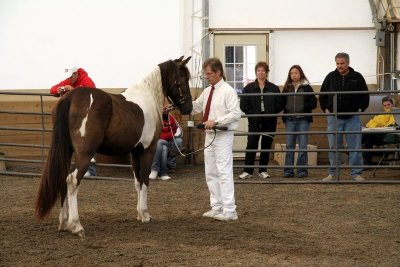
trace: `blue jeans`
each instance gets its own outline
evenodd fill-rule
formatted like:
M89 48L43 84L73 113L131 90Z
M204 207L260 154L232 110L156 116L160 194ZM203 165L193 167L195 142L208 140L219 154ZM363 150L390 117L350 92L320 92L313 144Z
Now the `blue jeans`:
M292 120L286 119L285 124L285 132L308 132L310 127L310 122L304 118L294 119ZM307 150L308 140L308 134L286 134L286 149L295 149L296 145L296 139L298 140L299 150ZM306 151L298 151L298 156L296 166L308 166L308 155ZM294 166L294 159L295 151L286 151L285 160L285 164L286 166L290 165ZM297 174L307 175L308 172L306 167L297 167ZM284 172L285 174L292 175L294 174L293 167L285 167Z
M92 163L92 162L89 164L88 171L89 172L91 176L95 176L96 174L96 167L95 162ZM95 159L96 155L96 153L93 157L94 161Z
M161 176L168 175L167 172L167 167L168 147L168 141L162 139L158 139L156 151L151 169L158 172L160 177Z
M174 140L171 140L168 145L168 149L174 148L175 149L177 145L180 150L183 146L183 139L180 137L176 137L174 143ZM176 156L172 156L168 154L167 161L167 167L170 169L176 169ZM175 144L176 142L176 146Z
M359 115L354 115L349 118L337 118L337 124L335 129L335 116L327 116L327 131L361 131L361 123ZM347 146L349 150L354 149L361 149L361 144L362 137L361 133L359 134L345 134ZM335 166L340 166L342 162L341 159L341 153L332 151L333 152L329 152L329 159L330 163L329 174L332 175L337 175ZM336 149L336 142L337 140L337 148L339 149L343 148L343 134L338 134L336 139L334 134L328 134L329 149ZM362 153L359 151L349 151L349 166L360 166L363 164L362 157ZM362 174L362 168L352 168L350 173L352 177Z
M158 175L161 176L168 175L167 170L168 172L168 166L170 166L170 168L176 168L176 155L174 156L169 156L168 152L170 148L175 147L175 141L180 149L181 148L183 142L182 138L176 138L174 143L174 140L168 141L161 139L158 140L157 145L156 151L151 169L156 171L160 174Z

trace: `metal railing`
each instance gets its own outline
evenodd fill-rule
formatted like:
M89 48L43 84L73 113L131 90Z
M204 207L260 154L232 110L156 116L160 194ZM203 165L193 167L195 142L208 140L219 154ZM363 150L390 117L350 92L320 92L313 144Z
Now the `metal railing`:
M40 108L40 112L33 112L9 110L0 110L0 114L18 115L39 116L41 117L41 122L39 126L35 128L2 126L0 126L0 131L9 131L13 133L28 132L40 133L41 139L38 144L20 143L8 142L6 139L4 142L0 142L0 152L2 152L2 147L11 147L31 150L34 155L33 149L40 149L40 159L30 159L18 157L10 157L6 155L4 157L0 157L0 163L5 166L7 162L14 163L23 163L23 165L11 168L5 168L4 170L0 170L0 174L5 175L10 175L34 177L40 176L43 166L45 162L49 145L45 145L46 133L51 133L52 129L46 128L46 118L51 118L51 112L46 112L44 109L44 98L49 97L54 98L53 95L45 93L36 93L16 92L0 91L0 95L4 95L21 96L21 102L22 100L22 96L29 96L38 97L38 101ZM123 164L114 164L98 163L95 165L100 167L123 168L131 168L131 165ZM132 178L113 177L105 176L91 176L90 178L98 179L119 180L132 180ZM5 140L4 136L0 138Z
M47 153L49 146L45 144L47 134L51 133L51 129L46 128L46 118L50 118L51 113L44 110L44 98L53 95L41 93L7 92L0 91L0 95L31 96L38 97L38 102L40 106L40 112L35 112L4 110L0 110L0 114L40 116L40 127L34 128L20 127L0 126L0 131L27 132L40 132L41 139L39 143L33 144L9 142L5 141L0 143L0 153L3 147L9 147L22 148L30 150L37 149L41 150L39 159L33 159L17 157L0 157L0 162L16 162L35 165L28 171L21 169L0 170L0 174L9 175L32 176L39 176L46 159ZM351 151L357 151L361 152L368 151L392 153L400 155L399 147L387 149L387 148L362 149L353 150L336 146L334 149L325 148L309 149L305 150L299 149L276 149L234 150L233 153L254 152L265 152L278 153L294 151L294 153L304 151L306 152L327 153L331 151L338 153L347 153ZM338 131L337 129L331 132L325 131L293 132L286 132L284 131L252 133L237 132L234 136L244 136L258 134L272 134L276 136L292 134L301 134L325 136L328 134L339 135L337 134L362 133L361 131L349 132ZM239 164L236 160L233 168L239 168L252 167L256 168L263 167L270 169L283 169L286 167L305 167L308 169L327 169L332 166L327 164L312 166L285 166L269 164L268 166L250 165ZM371 112L336 113L329 114L317 112L310 114L315 117L322 116L334 116L337 120L337 116L348 114L367 116L367 115L388 114L385 112L381 111ZM279 179L272 179L266 183L293 183L297 184L310 183L322 183L319 177L318 180L305 179L301 180ZM300 116L311 115L307 113L287 114L283 114L261 114L245 115L242 117L251 117L255 116L266 117ZM338 164L334 166L337 170L355 168L369 168L384 169L389 166L351 166L344 164ZM400 179L382 180L384 179L369 179L362 183L390 183L388 184L400 183ZM96 165L101 167L120 168L131 168L131 165L125 164L105 164L97 163ZM379 91L375 92L369 92L369 94L386 95L397 95L400 91ZM126 180L122 177L94 176L94 179ZM333 94L336 98L338 93L326 93L317 92L313 93L295 93L304 95L311 94L319 95L324 94ZM267 97L277 95L272 93L263 94L245 94L251 96L263 95ZM349 183L350 181L340 179L340 175L336 183ZM390 168L400 168L399 162L395 162ZM357 94L361 92L340 92L340 94ZM238 183L255 183L251 181L238 181ZM293 95L293 93L283 93L280 95ZM238 97L246 95L242 94ZM397 134L397 131L392 132Z
M299 152L311 152L324 153L335 152L337 156L339 153L360 152L372 152L391 153L398 158L400 154L399 146L389 148L357 149L350 149L345 147L341 148L337 143L337 136L345 134L362 134L366 132L362 131L340 131L336 128L338 116L345 115L354 115L367 116L371 115L388 114L383 111L363 112L337 112L337 96L345 94L365 94L365 92L353 91L347 92L313 92L281 93L280 96L303 95L333 95L334 101L334 112L329 114L321 112L310 113L260 114L242 115L246 118L253 117L279 117L300 116L311 115L314 117L322 117L333 116L335 119L335 127L334 131L322 131L296 132L277 131L273 132L237 132L234 136L263 135L272 135L276 136L283 135L299 135L301 134L326 136L329 134L335 135L336 144L333 149L326 148L310 149L243 149L239 149L233 150L233 153L254 152L268 152L272 153ZM343 162L337 161L332 167L329 163L329 158L327 163L313 166L295 166L296 162L292 165L275 165L271 164L267 165L256 165L234 164L234 168L244 169L245 168L251 168L282 169L282 179L272 179L267 182L270 183L324 183L321 177L316 180L304 179L289 179L283 178L283 168L290 167L295 169L299 167L310 169L325 169L327 177L329 168L334 167L337 174L335 183L355 183L351 181L340 179L340 171L343 169L374 169L374 178L375 178L375 171L382 169L393 168L400 168L400 159L389 166L383 165L355 165L351 166ZM379 183L400 184L400 179L394 179L386 180L380 179L367 179L361 183ZM371 95L398 95L400 91L377 91L375 92L367 92ZM272 97L278 95L275 93L259 93L255 94L240 94L239 97L246 96L257 96ZM395 129L391 131L386 131L375 130L374 133L389 133L400 134L400 132ZM240 183L256 183L253 181L241 180Z

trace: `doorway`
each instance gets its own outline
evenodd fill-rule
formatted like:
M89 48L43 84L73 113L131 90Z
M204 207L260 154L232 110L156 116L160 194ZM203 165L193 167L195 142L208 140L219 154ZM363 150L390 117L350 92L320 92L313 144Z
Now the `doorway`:
M239 95L242 91L243 87L250 82L256 80L254 68L258 61L266 61L268 64L268 34L265 33L261 34L215 34L214 36L214 56L219 58L222 62L225 72L226 80L235 90ZM242 150L246 149L247 140L247 136L235 136L233 150ZM238 132L243 132L247 133L248 127L247 118L241 118L239 123ZM233 154L234 158L244 158L245 153L243 152Z

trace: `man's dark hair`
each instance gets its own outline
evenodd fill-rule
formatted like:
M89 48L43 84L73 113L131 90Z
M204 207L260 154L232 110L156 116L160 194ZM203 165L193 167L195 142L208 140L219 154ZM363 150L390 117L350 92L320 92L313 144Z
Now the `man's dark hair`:
M225 80L225 76L224 74L223 67L222 63L219 58L209 58L203 63L202 68L204 70L209 66L213 72L217 72L219 70L224 80Z
M335 61L337 58L344 58L346 62L349 62L350 60L349 54L343 52L339 52L335 57Z

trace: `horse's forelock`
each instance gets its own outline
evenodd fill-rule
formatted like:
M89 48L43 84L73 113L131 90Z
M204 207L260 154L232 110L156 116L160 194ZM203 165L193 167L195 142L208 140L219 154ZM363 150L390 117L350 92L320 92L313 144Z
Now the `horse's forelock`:
M187 66L185 64L183 67L183 70L187 79L190 79L191 77L190 71L189 70Z

